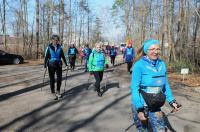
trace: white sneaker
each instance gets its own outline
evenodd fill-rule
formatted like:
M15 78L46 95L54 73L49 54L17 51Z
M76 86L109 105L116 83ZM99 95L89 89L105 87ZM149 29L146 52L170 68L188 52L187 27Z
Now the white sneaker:
M60 93L60 91L57 91L56 96L59 98L63 97L62 96Z

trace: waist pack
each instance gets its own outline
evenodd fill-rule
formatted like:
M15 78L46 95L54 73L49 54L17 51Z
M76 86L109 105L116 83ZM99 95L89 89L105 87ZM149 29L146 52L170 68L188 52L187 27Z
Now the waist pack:
M61 61L55 60L50 60L49 63L49 67L57 68L62 66L62 65Z
M164 105L166 97L162 91L161 91L157 93L148 93L140 89L139 91L143 97L145 102L146 102L147 105L150 110L152 110L162 107Z

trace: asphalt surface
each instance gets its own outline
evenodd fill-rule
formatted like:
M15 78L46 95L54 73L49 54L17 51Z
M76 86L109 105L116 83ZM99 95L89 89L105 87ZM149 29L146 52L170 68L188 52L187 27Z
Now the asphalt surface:
M4 131L47 132L45 131L52 132L124 132L126 128L132 124L132 115L130 105L130 92L129 88L131 76L126 71L126 65L121 63L119 58L117 62L118 65L114 67L111 66L104 74L104 78L101 84L102 90L104 92L102 97L98 97L96 92L94 92L93 87L94 80L92 76L88 83L89 74L84 72L84 66L78 65L74 71L69 70L66 77L66 67L63 68L62 95L64 97L56 101L50 92L48 75L45 76L45 80L43 84L44 69L42 65L36 65L32 66L24 64L25 65L18 65L0 66L0 132ZM170 80L173 92L178 102L182 104L180 112L168 114L171 110L168 104L162 108L166 115L166 120L171 131L184 132L200 132L200 98L199 94L189 89L188 87L181 84L173 83L173 80ZM133 125L127 132L136 131Z

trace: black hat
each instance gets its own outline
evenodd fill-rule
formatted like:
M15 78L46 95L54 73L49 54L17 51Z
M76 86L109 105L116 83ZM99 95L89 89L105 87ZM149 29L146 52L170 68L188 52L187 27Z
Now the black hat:
M57 35L53 35L52 34L51 39L53 39L57 38L59 42L59 36Z

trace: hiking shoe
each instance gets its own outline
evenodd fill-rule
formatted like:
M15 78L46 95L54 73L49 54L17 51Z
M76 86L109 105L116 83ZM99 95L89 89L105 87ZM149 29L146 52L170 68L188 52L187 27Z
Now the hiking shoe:
M94 89L94 91L97 91L97 87L96 89L95 85L93 85Z
M102 97L103 92L102 94L102 92L98 92L98 96L101 97Z
M53 94L52 92L51 97L53 100L57 100L58 98L54 92Z
M61 96L60 91L57 91L56 96L58 98L62 98L62 94Z

